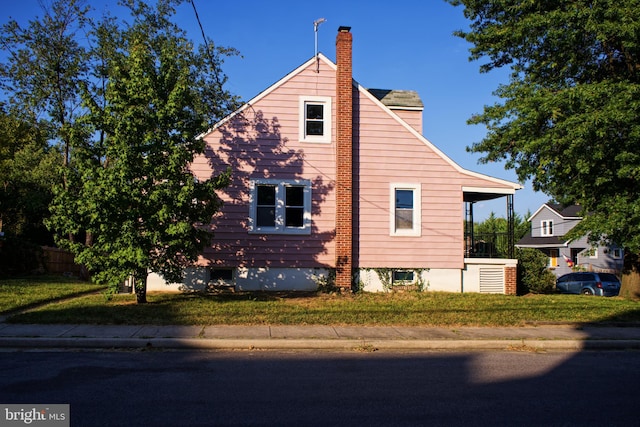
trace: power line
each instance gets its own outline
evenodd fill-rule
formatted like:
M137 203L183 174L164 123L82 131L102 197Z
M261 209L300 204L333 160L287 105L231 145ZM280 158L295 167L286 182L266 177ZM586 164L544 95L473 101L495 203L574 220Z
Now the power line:
M197 22L199 26L207 54L214 72L214 76L217 84L221 87L221 83L219 79L218 72L216 65L215 60L213 56L207 39L196 7L194 1L195 0L189 0L192 6Z

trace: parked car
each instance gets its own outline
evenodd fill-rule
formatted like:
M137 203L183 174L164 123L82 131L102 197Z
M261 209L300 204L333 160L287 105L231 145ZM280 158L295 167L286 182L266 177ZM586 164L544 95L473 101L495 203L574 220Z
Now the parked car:
M584 272L576 272L560 276L556 281L556 288L559 292L564 293L605 296L616 296L619 294L621 285L620 281L614 274L608 273Z

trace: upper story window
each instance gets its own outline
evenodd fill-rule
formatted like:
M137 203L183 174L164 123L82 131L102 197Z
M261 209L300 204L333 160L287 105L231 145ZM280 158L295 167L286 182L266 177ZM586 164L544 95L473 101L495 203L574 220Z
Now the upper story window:
M623 257L623 253L622 249L618 248L614 248L613 250L612 248L612 257L615 259L622 259Z
M299 97L299 116L300 120L299 127L299 135L300 141L307 142L331 143L331 97Z
M420 184L394 184L392 183L390 187L390 236L421 236L421 188Z
M311 184L309 180L288 180L258 179L251 181L249 231L255 233L280 234L311 234Z
M541 221L541 236L545 237L549 236L553 236L553 221L551 220L545 220Z

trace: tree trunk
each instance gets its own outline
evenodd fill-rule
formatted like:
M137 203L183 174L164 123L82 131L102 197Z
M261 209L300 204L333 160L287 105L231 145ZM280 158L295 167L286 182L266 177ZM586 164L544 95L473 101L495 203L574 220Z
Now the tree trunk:
M146 271L142 274L136 274L135 279L135 284L136 302L139 304L143 304L148 302L146 297L147 291L147 278Z
M622 279L622 284L620 292L620 296L631 299L640 299L640 254L636 253L630 253L625 251L624 263Z

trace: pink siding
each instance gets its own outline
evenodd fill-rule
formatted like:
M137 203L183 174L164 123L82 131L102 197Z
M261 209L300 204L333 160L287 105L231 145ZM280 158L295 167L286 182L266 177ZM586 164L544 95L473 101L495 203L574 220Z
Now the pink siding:
M359 118L360 122L358 155L359 159L358 187L359 199L358 218L359 228L357 262L360 267L396 267L463 268L463 211L462 186L487 186L489 181L470 177L460 172L365 96L361 94ZM420 237L406 237L390 236L390 186L391 182L421 184L422 231Z
M451 198L459 198L460 189L432 185L434 179L451 182L452 168L432 152L420 141L366 97L360 95L359 188L359 222L360 226L358 256L358 264L362 267L423 267L460 268L462 259L462 245L461 205ZM390 182L422 184L422 235L418 237L402 237L390 236ZM439 224L434 226L435 218Z
M212 169L219 171L230 165L233 171L233 183L227 190L220 193L225 203L220 215L212 223L215 234L211 248L205 251L203 263L209 262L220 266L271 267L332 267L334 263L334 223L335 201L334 189L335 169L335 147L333 143L300 143L298 133L299 95L316 96L333 96L335 92L335 71L322 62L320 74L315 72L315 64L298 74L221 127L205 137L209 151L205 157L201 157L194 162L193 169L198 176L209 177ZM248 182L255 178L308 179L312 181L312 235L249 234L247 230L249 211Z
M215 235L212 247L205 251L203 262L223 266L272 267L335 267L334 237L335 233L335 71L321 60L319 73L315 73L315 63L268 93L249 108L207 136L208 153L194 162L193 169L197 176L205 178L230 166L234 172L232 185L220 194L225 203L220 215L211 222ZM356 224L354 229L355 267L439 268L463 268L463 186L489 187L497 185L486 179L462 173L407 129L367 96L356 92L358 110L354 110L354 164L356 204L353 211ZM249 211L248 181L253 178L301 178L312 180L312 234L303 236L250 234L247 230ZM420 237L390 237L390 186L392 182L422 184L422 232ZM333 96L332 143L302 143L298 140L299 100L301 96ZM408 124L419 129L422 121L405 115Z
M422 120L423 110L403 110L394 108L392 111L396 114L414 129L421 134L423 133L423 127Z

